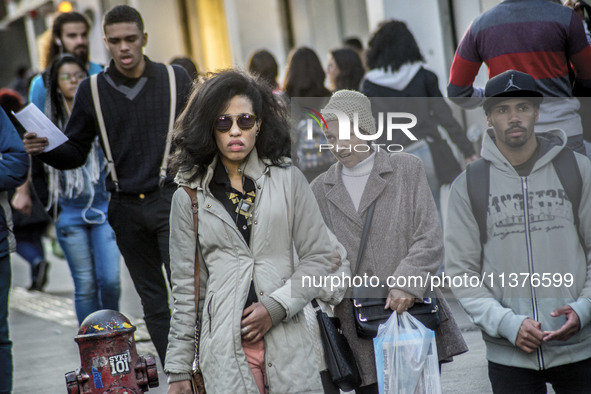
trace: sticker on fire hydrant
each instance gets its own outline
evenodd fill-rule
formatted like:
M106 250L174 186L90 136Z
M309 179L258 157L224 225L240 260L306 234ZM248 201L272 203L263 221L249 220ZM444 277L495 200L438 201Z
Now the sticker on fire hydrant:
M103 385L102 378L100 373L96 368L92 367L91 369L93 377L93 380L95 388L101 388L105 387Z
M125 351L127 352L117 355L109 356L108 358L112 376L116 376L126 374L130 372L129 362L131 358L129 351Z

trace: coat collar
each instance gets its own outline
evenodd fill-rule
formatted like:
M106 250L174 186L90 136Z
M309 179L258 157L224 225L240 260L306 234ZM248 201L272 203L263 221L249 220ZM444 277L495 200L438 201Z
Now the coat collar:
M332 203L348 217L362 227L363 225L362 215L368 208L382 193L386 187L387 181L381 176L394 171L389 154L381 150L377 150L374 163L368 179L363 193L358 211L355 211L351 198L342 180L342 164L339 162L329 168L323 182L327 190L326 197Z
M269 173L269 168L270 164L259 158L259 157L255 146L240 168L244 175L253 180L257 186L260 186L261 177ZM213 177L216 165L219 159L219 155L216 155L208 167L204 175L191 182L188 181L195 172L197 167L195 167L187 171L179 171L176 177L175 182L182 186L185 185L194 188L199 188L204 189L209 183ZM287 161L290 159L284 159Z

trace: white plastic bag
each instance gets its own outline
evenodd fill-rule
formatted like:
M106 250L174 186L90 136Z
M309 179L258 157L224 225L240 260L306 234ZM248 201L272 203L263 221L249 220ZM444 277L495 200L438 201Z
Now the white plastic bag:
M402 314L393 313L386 323L379 326L378 333L374 340L374 346L379 390L380 394L442 394L440 379L438 359L434 332L426 327L406 311Z

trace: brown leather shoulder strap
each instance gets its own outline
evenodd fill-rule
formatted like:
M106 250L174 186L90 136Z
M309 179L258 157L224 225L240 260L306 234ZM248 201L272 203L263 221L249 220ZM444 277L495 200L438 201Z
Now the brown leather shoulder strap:
M198 205L197 198L196 189L192 189L186 186L181 187L187 192L191 199L192 212L193 214L194 229L196 240L195 259L194 278L195 300L196 315L198 316L199 290L199 266L198 243Z

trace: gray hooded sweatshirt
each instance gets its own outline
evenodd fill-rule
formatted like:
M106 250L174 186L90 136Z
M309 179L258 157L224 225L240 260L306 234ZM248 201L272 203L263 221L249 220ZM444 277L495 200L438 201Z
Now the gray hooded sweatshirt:
M445 271L446 275L476 278L466 287L452 285L452 290L474 323L481 328L487 348L487 359L498 364L540 370L580 361L590 357L591 341L591 210L591 161L579 154L575 154L583 181L581 201L579 212L580 227L587 252L583 250L574 224L572 207L557 176L551 161L566 144L555 145L547 141L541 144L539 158L528 176L521 177L499 150L490 136L485 134L481 157L491 162L487 228L488 240L483 247L482 261L478 226L473 214L467 191L465 171L452 184L445 236ZM523 319L531 318L540 322L542 331L558 330L566 321L565 316L551 317L550 312L569 304L579 317L582 329L566 341L547 341L529 355L514 345ZM566 140L565 132L556 129L552 134Z

